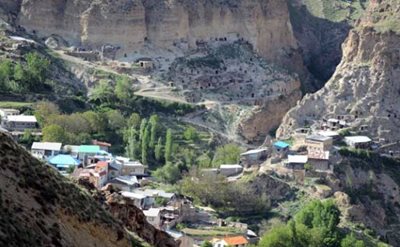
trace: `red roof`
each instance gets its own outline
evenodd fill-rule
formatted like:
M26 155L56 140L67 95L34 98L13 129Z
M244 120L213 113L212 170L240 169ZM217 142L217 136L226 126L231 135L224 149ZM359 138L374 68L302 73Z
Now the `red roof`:
M96 140L93 140L92 143L94 145L96 145L105 147L109 147L113 146L109 143Z
M233 246L237 245L248 244L248 242L246 238L242 236L236 236L232 237L225 237L224 240L228 245Z

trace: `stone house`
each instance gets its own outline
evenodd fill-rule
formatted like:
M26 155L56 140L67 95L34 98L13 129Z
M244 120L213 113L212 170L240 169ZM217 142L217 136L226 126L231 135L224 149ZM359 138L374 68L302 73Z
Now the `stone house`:
M268 149L265 148L262 148L258 149L250 150L244 153L240 154L240 164L244 166L245 167L249 167L253 165L258 165L260 164L267 158L268 154Z

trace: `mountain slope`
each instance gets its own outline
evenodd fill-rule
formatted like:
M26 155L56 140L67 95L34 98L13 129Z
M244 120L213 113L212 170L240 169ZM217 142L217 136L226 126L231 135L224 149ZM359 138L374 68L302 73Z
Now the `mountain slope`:
M131 246L130 238L126 232L123 224L115 219L97 202L86 192L59 174L52 168L43 164L34 158L7 135L0 132L0 242L0 246ZM128 207L134 217L129 218L132 226L136 222L136 228L126 225L127 229L130 229L153 245L160 246L176 246L173 240L164 233L157 230L144 220L145 218L142 212L135 207ZM120 207L125 210L126 205Z
M396 24L400 18L398 11L400 5L399 1L386 1L371 1L365 16L360 20L356 28L352 30L342 47L343 51L343 58L332 78L321 90L314 94L305 96L299 104L287 113L277 134L281 136L288 135L297 128L317 124L323 118L338 117L338 115L351 115L353 129L358 131L361 126L368 126L368 133L377 140L381 140L390 143L397 141L400 136L396 129L400 126L399 115L400 103L398 99L400 92L400 85L398 81L400 73L400 37L396 32ZM390 26L383 24L388 21L395 26ZM387 30L382 30L382 26L386 26Z

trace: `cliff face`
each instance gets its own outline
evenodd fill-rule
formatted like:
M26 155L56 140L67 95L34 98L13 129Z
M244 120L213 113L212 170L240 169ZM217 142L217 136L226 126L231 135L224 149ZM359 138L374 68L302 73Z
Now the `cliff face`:
M291 59L297 46L291 28L286 1L266 1L256 0L246 1L240 0L218 1L202 0L198 1L188 0L174 0L170 1L162 0L119 0L115 1L107 0L85 1L61 0L51 1L33 0L22 0L17 23L30 31L34 31L41 36L48 36L52 34L57 34L63 37L72 44L93 47L98 47L104 44L113 44L121 47L123 53L131 53L136 49L140 48L146 43L151 43L161 47L167 48L172 46L174 42L186 41L191 46L195 46L196 41L220 38L241 37L251 42L261 55L271 60L287 62Z
M352 115L355 119L353 123L356 130L362 125L367 125L369 129L368 133L377 139L382 138L390 143L398 140L400 136L395 130L400 124L400 102L398 98L400 90L400 85L397 79L400 75L400 36L392 30L396 30L397 26L386 26L382 23L398 23L389 19L399 18L398 8L400 4L396 1L371 1L368 11L358 24L356 28L352 30L343 45L343 58L329 82L319 91L312 95L306 95L300 103L287 113L278 132L279 136L288 135L296 128L312 124L323 118L336 117L340 115ZM391 30L381 30L382 25Z
M150 243L157 246L175 246L175 242L168 235L157 230L145 221L143 213L135 207L131 207L131 222L135 222L136 228L125 225L114 218L97 202L87 193L60 175L52 168L41 163L19 146L5 134L0 132L0 241L0 246L132 246L124 227L136 233ZM115 215L115 210L111 211Z

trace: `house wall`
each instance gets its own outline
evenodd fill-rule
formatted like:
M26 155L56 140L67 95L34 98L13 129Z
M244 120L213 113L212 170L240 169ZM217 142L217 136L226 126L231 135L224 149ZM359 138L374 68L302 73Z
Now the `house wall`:
M145 172L145 168L143 167L137 167L127 166L123 166L121 172L121 173L123 176L127 176L131 174L144 174Z
M35 129L37 128L37 124L36 123L28 122L12 122L5 120L4 119L2 126L7 129L13 131L23 131L26 129Z

